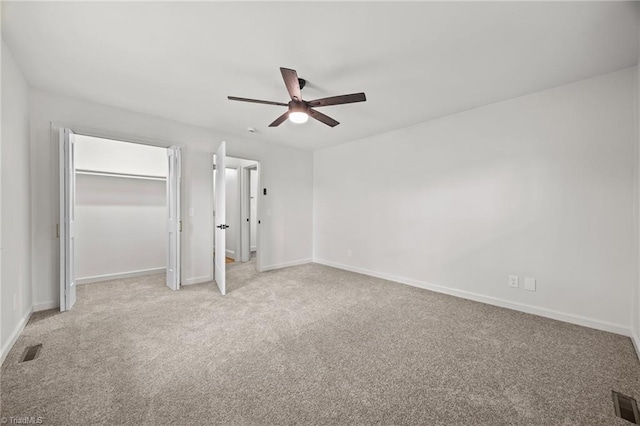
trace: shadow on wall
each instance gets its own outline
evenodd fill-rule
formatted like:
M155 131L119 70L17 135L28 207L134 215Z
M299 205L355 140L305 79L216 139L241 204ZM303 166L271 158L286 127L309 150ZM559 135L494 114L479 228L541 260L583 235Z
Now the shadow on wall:
M84 175L78 174L76 178L76 203L78 206L83 205L104 205L137 206L150 206L166 208L166 182L161 180L155 180L113 177L94 175ZM162 214L167 214L164 210Z

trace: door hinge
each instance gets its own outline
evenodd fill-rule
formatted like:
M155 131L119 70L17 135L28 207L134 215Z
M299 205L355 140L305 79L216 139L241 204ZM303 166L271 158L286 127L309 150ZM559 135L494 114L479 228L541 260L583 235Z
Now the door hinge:
M59 225L60 224L56 224L56 238L60 238Z
M182 232L182 221L179 221L179 232Z

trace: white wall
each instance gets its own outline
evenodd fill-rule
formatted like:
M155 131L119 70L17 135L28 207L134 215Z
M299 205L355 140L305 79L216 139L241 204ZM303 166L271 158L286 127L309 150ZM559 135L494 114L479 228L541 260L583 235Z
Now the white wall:
M235 259L236 254L237 244L239 237L239 228L240 200L238 190L238 169L226 168L226 184L225 197L226 210L225 223L230 227L225 231L226 249L226 256L230 257Z
M76 278L78 283L95 282L146 273L162 273L166 265L166 181L121 177L88 175L76 173ZM167 176L167 150L162 148L77 135L75 147L76 170L162 177Z
M261 208L264 212L261 227L261 243L265 249L262 257L263 265L266 269L310 261L312 248L312 153L256 140L244 139L202 128L121 109L65 97L37 90L31 90L32 180L34 247L33 266L35 303L55 303L58 299L58 241L55 237L55 228L58 218L58 194L57 135L52 131L50 123L71 127L79 131L83 129L116 139L142 141L159 146L178 145L183 148L182 221L182 283L189 284L212 279L211 251L213 230L212 215L212 156L221 141L226 139L229 155L261 161L264 183L270 194L262 197ZM187 214L193 208L193 217Z
M162 273L166 265L166 182L162 181L86 175L79 174L76 178L76 276L78 283L102 281L136 273Z
M29 88L3 40L1 50L2 68L1 97L2 105L1 120L2 124L1 137L1 239L1 288L0 292L1 322L0 335L1 359L4 359L32 311L31 236L30 161Z
M81 135L76 135L75 162L77 169L107 172L114 173L166 177L168 164L167 155L167 150L152 146Z
M314 260L462 296L626 334L631 326L631 298L637 259L634 255L634 192L635 134L634 108L636 68L624 70L457 114L314 153ZM506 287L508 274L536 277L539 290L532 292Z

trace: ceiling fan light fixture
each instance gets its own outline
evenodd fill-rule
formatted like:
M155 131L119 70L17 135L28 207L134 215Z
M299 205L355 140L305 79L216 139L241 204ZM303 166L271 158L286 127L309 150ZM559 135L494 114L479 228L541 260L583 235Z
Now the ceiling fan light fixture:
M305 102L301 101L292 100L289 104L289 111L288 118L294 123L299 123L299 124L307 122L309 117L308 112L308 107Z
M293 123L297 123L299 124L307 122L309 117L307 113L299 111L289 112L289 120L293 122Z

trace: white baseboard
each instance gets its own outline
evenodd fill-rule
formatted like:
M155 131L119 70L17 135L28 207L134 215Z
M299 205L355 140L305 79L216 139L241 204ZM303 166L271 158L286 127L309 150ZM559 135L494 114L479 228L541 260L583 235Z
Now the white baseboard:
M161 267L159 268L154 268L142 270L132 271L122 273L108 274L103 275L80 278L76 278L76 284L79 285L102 282L112 280L150 275L163 273L167 272L165 267Z
M33 313L33 307L27 311L27 312L16 326L14 330L7 341L1 349L0 358L0 364L1 366L8 354L13 347L15 343L24 329L30 318Z
M228 250L227 248L226 253L226 257L233 258L235 259L235 251L231 250Z
M202 283L207 282L213 281L213 277L208 275L209 276L204 276L188 278L181 284L184 285L189 285Z
M557 311L511 301L475 293L411 279L342 264L321 259L314 259L312 262L332 267L362 274L445 294L526 313L587 327L631 337L631 329L622 325L593 319L577 315Z
M256 252L257 250L257 246L251 246L250 251L252 252Z
M309 258L305 259L302 259L294 261L287 262L276 264L265 266L262 267L262 272L284 268L294 266L311 263L313 260Z
M640 339L636 332L632 331L630 334L630 337L634 347L636 355L640 361Z
M34 304L33 311L36 312L52 309L57 308L60 306L58 302L43 302L45 303L40 303Z

